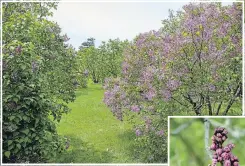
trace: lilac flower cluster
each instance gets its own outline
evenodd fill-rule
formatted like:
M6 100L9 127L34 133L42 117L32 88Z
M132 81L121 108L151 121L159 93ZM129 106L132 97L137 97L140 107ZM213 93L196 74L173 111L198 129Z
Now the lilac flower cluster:
M104 94L104 98L103 100L106 105L111 108L112 113L120 120L122 121L123 116L122 109L122 105L127 105L128 99L127 101L125 93L121 91L121 87L119 83L119 80L121 80L117 78L115 79L107 79L104 88L106 90ZM133 109L137 111L136 107L135 109L134 107Z
M159 130L156 134L159 136L163 136L164 134L164 130Z
M213 136L212 137L212 144L209 149L214 151L213 156L212 162L212 166L216 166L219 161L222 165L223 166L239 166L239 162L238 158L231 153L232 149L236 146L233 144L229 144L224 147L223 144L226 140L228 138L227 133L228 135L228 131L224 128L222 127L216 128Z
M154 74L156 71L155 67L149 66L151 67L147 67L145 70L145 71L142 72L142 80L147 83L148 83L152 82L154 78Z
M153 99L156 95L156 90L154 88L150 88L144 95L146 99L152 101L150 100L154 100Z
M171 90L176 90L181 84L182 83L178 80L169 80L166 84L170 91Z
M140 111L140 107L137 105L132 105L131 107L131 111L135 112L139 112Z
M136 136L141 136L142 135L142 131L141 130L137 128L135 131Z
M207 87L210 89L208 90L212 92L216 90L216 86L212 84L211 84Z
M166 103L167 102L171 99L172 95L171 91L169 90L162 90L163 99Z

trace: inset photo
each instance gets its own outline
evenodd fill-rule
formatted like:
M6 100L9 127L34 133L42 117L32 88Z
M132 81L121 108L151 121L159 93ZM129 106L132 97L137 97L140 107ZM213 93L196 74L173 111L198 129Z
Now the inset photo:
M243 117L179 117L169 117L169 133L168 137L169 141L169 166L184 166L188 165L199 166L245 166L244 150L245 144L244 140L245 138L245 118Z

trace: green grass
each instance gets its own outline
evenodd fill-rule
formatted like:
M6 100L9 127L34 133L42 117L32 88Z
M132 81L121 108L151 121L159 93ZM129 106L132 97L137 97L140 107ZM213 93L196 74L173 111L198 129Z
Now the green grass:
M66 137L70 140L70 147L64 153L60 154L50 162L63 163L133 163L137 162L132 158L132 150L133 141L135 138L135 134L133 130L131 125L125 121L122 122L116 119L105 105L102 100L104 91L101 85L97 84L89 83L87 89L81 89L76 92L77 97L75 102L69 104L69 107L73 110L67 114L63 116L61 122L58 124L57 129L59 134Z

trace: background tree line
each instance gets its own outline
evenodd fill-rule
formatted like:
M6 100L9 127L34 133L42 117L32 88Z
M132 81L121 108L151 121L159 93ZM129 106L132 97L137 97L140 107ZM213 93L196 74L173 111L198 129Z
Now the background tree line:
M121 75L121 66L123 58L123 53L124 49L128 46L129 42L127 40L123 41L117 38L118 39L109 39L107 43L103 41L99 47L97 48L95 47L94 38L88 38L87 41L82 43L77 53L78 57L78 59L81 71L82 71L92 79L94 83L103 83L106 77L113 77L115 78Z

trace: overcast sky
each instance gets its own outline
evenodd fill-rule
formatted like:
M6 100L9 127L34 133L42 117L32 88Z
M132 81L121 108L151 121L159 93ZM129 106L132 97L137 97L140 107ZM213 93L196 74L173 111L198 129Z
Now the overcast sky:
M92 37L96 38L96 47L103 41L110 39L120 38L122 40L126 39L131 40L140 33L146 32L152 30L158 30L162 25L160 21L168 17L168 10L171 9L175 11L181 9L183 5L187 4L189 2L85 2L62 2L58 5L58 9L54 13L52 20L57 21L61 28L63 32L69 34L67 35L71 38L69 42L76 48L80 46L82 42L86 41L87 38Z

